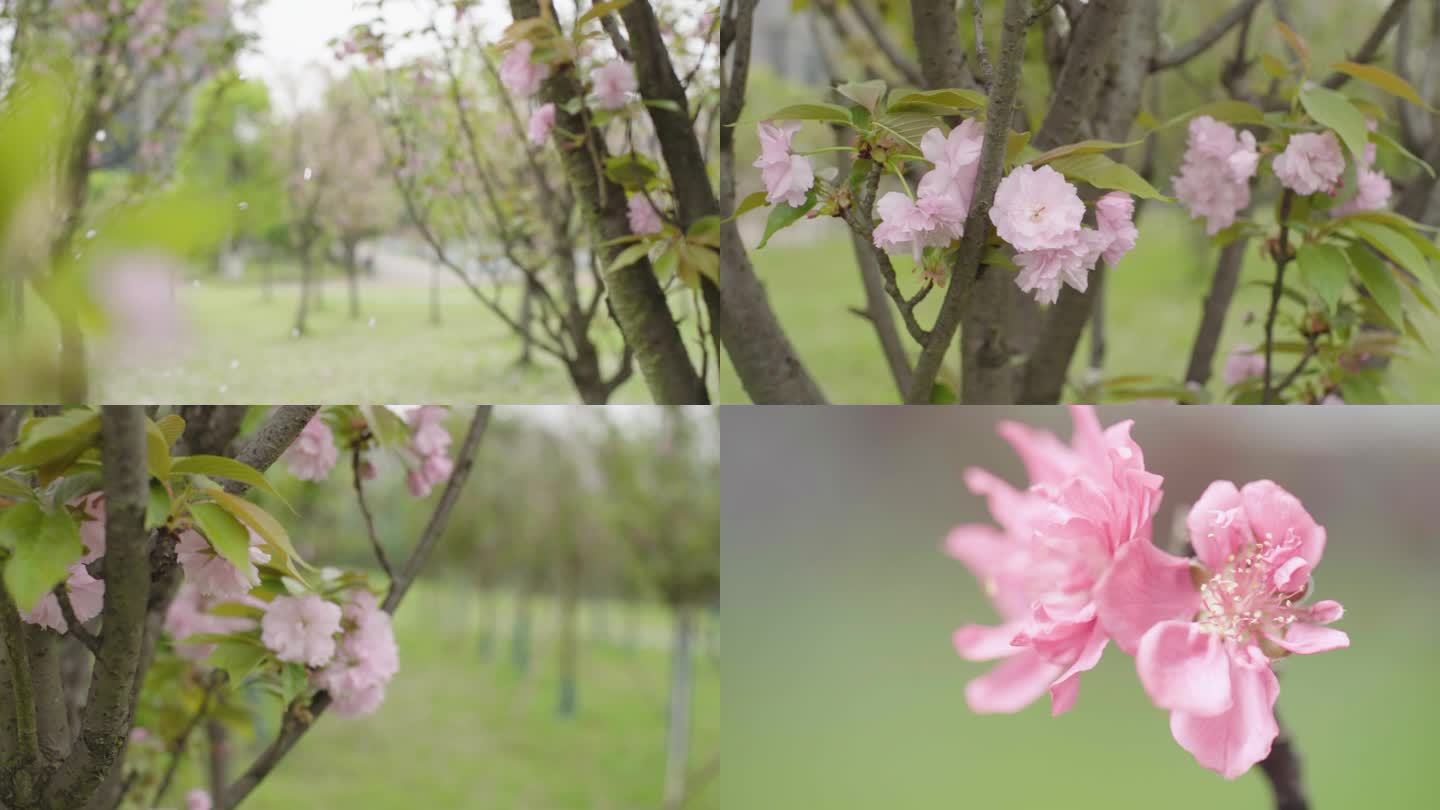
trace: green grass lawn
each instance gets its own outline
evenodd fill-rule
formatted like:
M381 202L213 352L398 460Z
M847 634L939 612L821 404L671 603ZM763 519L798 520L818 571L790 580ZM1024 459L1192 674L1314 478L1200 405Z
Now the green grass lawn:
M843 233L832 230L833 235L810 243L780 242L749 252L781 321L801 357L832 403L889 403L899 401L871 327L846 309L864 304L863 294L850 243ZM1217 254L1202 237L1202 232L1176 212L1152 210L1142 219L1139 243L1108 278L1107 321L1108 333L1106 376L1142 374L1179 378L1184 372ZM1230 347L1240 342L1259 346L1268 290L1259 286L1273 277L1273 268L1254 249L1247 251L1241 287L1227 319L1210 391L1220 394L1218 371ZM1440 402L1440 358L1417 346L1412 357L1397 360L1387 383L1392 402ZM722 366L722 402L748 402L731 366ZM1440 337L1440 323L1431 318L1421 326L1432 347ZM908 261L896 263L907 293L915 288ZM1088 349L1083 339L1071 372L1074 378L1083 370ZM920 319L925 325L933 321L933 308ZM946 373L956 372L952 361Z
M461 287L444 287L441 326L429 323L429 289L388 284L362 287L362 318L351 320L343 286L327 288L325 306L311 315L305 338L291 335L299 288L278 284L273 302L264 302L259 287L208 280L180 290L180 300L192 332L174 357L136 371L116 369L103 362L94 363L92 399L108 402L269 402L280 401L363 402L424 401L506 403L567 403L580 401L560 363L537 351L533 368L516 366L521 344L506 325ZM38 301L29 307L31 338L47 352L55 345L53 322ZM596 328L608 374L620 350L619 333L601 313ZM649 396L638 371L613 397L614 402L649 402ZM91 351L98 356L104 347L94 346Z
M431 586L414 591L395 619L402 666L379 713L366 718L325 717L242 807L254 810L658 810L661 802L668 680L667 617L660 607L639 607L626 614L617 604L607 611L608 633L592 608L585 614L578 715L568 719L556 716L554 608L542 602L536 625L532 673L520 678L510 665L508 639L501 638L490 660L480 655L482 616L475 595L456 588ZM720 715L719 660L706 654L698 657L691 768L699 773L718 760ZM719 780L698 778L688 810L719 810ZM501 627L509 632L509 606L500 605ZM240 754L237 768L254 755Z

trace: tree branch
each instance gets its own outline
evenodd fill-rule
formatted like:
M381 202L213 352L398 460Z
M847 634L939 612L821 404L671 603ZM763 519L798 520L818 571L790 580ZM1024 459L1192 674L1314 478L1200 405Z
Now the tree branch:
M1001 47L995 64L996 72L988 96L988 114L974 195L948 289L927 341L914 367L911 386L905 398L908 404L928 403L941 365L958 328L961 316L981 272L980 259L989 231L988 215L1003 167L1011 120L1015 107L1024 52L1028 4L1023 0L1006 0ZM912 0L918 40L922 19L919 15L923 7L934 5L921 0ZM922 48L922 66L930 61ZM955 40L954 31L949 30L950 38Z
M56 597L63 617L70 635L71 635L93 654L98 654L99 642L96 636L90 633L78 619L74 611L66 584L62 582L54 588L53 593Z
M1375 59L1380 47L1390 31L1399 21L1410 0L1392 0L1359 50L1352 55L1349 61L1360 63L1367 63ZM1349 74L1336 71L1324 80L1323 85L1331 89L1339 89L1351 79Z
M918 87L925 83L919 67L897 44L865 0L851 0L848 7L878 49L904 80ZM836 5L835 0L818 0L817 5L837 30L847 36L855 36L844 20L843 11Z
M1270 304L1264 328L1265 337L1264 356L1265 361L1263 381L1262 404L1270 404L1274 393L1272 386L1274 329L1283 292L1284 273L1290 259L1289 248L1289 231L1288 220L1295 193L1287 189L1283 194L1279 210L1280 230L1277 246L1274 254L1276 265L1275 279L1272 287Z
M49 805L81 808L100 784L124 746L131 719L131 698L139 665L149 590L149 533L143 528L149 489L145 460L146 454L145 412L141 406L105 406L102 410L102 474L106 504L106 528L105 591L102 615L103 631L95 661L81 729L71 753L59 767L46 792Z
M1280 732L1272 744L1269 755L1258 764L1270 784L1275 802L1275 810L1309 810L1309 803L1305 793L1302 779L1300 758L1286 727L1281 723L1277 712L1276 719Z
M1150 62L1150 72L1158 72L1182 65L1206 51L1222 38L1229 30L1249 17L1258 5L1261 0L1240 0L1196 37L1166 53L1156 55Z
M16 747L20 756L22 769L40 761L35 702L27 640L18 607L6 588L0 584L0 641L3 641L15 716Z
M394 573L386 551L378 536L371 511L365 498L363 482L361 451L363 441L358 439L352 444L352 479L357 501L367 528L368 536L377 560L387 577L387 582L394 582Z
M174 742L166 769L152 799L151 806L159 806L172 782L190 737L201 721L207 714L211 703L217 691L228 679L224 670L214 670L207 677L200 705Z
M415 547L398 576L393 579L381 609L393 615L447 525L450 514L471 472L479 446L490 420L492 406L478 406L456 457L454 468L445 489ZM214 802L217 810L233 810L260 784L322 715L332 702L328 692L319 691L306 703L302 697L291 703L286 712L277 736L257 758Z
M285 405L276 408L258 430L239 444L233 458L263 473L284 453L319 409L319 405ZM224 488L233 494L240 494L248 489L248 485L230 480Z
M1212 373L1213 363L1223 329L1225 318L1231 305L1243 264L1244 252L1249 240L1240 238L1222 247L1212 280L1210 290L1204 300L1202 317L1193 343L1185 376L1185 382L1205 386Z

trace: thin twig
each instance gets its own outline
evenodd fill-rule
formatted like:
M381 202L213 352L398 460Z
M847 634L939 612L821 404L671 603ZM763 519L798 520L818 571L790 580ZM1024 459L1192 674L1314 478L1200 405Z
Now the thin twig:
M972 0L972 13L974 36L975 62L975 71L977 79L982 86L988 92L993 75L993 68L986 48L983 18L983 0Z
M368 429L362 436L357 438L352 445L352 480L358 503L367 528L369 539L379 564L386 574L388 583L394 581L394 573L387 554L378 536L371 511L365 497L363 482L361 448L369 438Z
M1350 57L1350 61L1358 63L1367 63L1373 61L1389 32L1399 21L1410 0L1392 0L1358 51ZM1336 71L1324 80L1323 85L1331 89L1339 89L1351 79L1349 74Z
M214 670L206 679L205 688L200 705L174 742L168 764L151 802L152 806L158 806L171 785L190 737L195 729L208 712L215 693L228 678L224 670Z
M1290 385L1294 383L1304 371L1310 360L1315 357L1318 351L1316 336L1312 335L1308 338L1306 347L1300 359L1287 375L1282 379L1275 389L1274 396L1278 399Z
M1280 732L1272 744L1269 755L1259 763L1260 769L1269 782L1274 796L1276 810L1309 810L1309 803L1304 790L1299 753L1294 746L1290 735L1277 714L1275 719Z
M1240 0L1196 37L1164 54L1159 54L1152 59L1150 67L1151 72L1157 72L1182 65L1208 50L1232 28L1249 17L1261 0Z
M98 654L99 642L96 636L89 632L79 620L75 613L66 584L62 582L55 587L53 592L58 602L63 617L67 624L68 631L88 650L93 654Z
M1288 218L1295 193L1287 189L1283 194L1279 212L1280 232L1275 253L1276 269L1270 304L1265 324L1265 361L1263 382L1262 404L1269 404L1274 394L1272 386L1274 328L1283 292L1284 273L1290 259L1289 250L1289 233Z

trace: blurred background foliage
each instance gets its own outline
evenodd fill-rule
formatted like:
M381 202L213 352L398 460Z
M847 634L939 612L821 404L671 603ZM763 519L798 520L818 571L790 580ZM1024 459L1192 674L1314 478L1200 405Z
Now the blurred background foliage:
M962 623L993 623L996 614L967 570L941 549L946 532L959 523L991 522L984 503L960 482L963 469L979 465L1016 484L1025 482L1022 465L994 428L1004 418L1046 427L1068 440L1071 421L1061 408L977 408L726 409L721 416L726 439L722 505L726 610L731 652L722 670L730 700L723 724L724 746L732 752L725 782L725 805L751 810L969 807L1002 810L1062 807L1117 810L1273 807L1268 786L1257 770L1231 783L1201 767L1171 739L1166 714L1149 703L1136 678L1133 659L1111 646L1095 671L1084 676L1077 707L1056 719L1043 699L1016 715L975 716L964 705L963 684L989 667L957 658L950 635ZM1163 540L1211 480L1271 478L1297 495L1330 535L1325 558L1317 570L1316 594L1343 602L1351 649L1283 662L1278 709L1300 750L1313 806L1321 808L1429 807L1440 792L1440 777L1430 765L1432 730L1440 719L1440 702L1430 685L1440 659L1435 623L1440 552L1432 505L1440 455L1435 408L1389 406L1304 409L1101 407L1103 424L1131 418L1148 469L1166 477L1155 533Z

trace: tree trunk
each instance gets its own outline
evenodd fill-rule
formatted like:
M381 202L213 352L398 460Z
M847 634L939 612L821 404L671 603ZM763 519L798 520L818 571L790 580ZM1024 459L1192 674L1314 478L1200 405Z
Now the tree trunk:
M301 252L301 275L297 313L292 333L297 337L304 336L306 332L306 323L308 315L312 277L312 262L310 249L308 245Z
M670 692L666 744L666 762L664 792L664 810L678 810L685 801L691 729L691 712L693 700L693 664L694 614L689 607L682 606L675 609Z
M360 316L359 281L359 268L356 256L356 243L352 240L346 239L343 244L345 270L347 278L349 291L349 315L352 320L358 320Z

